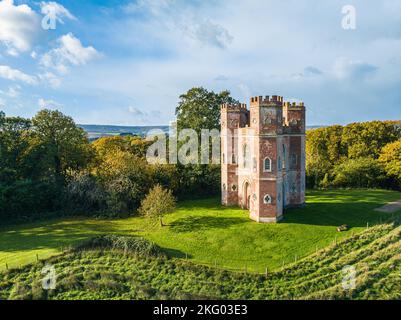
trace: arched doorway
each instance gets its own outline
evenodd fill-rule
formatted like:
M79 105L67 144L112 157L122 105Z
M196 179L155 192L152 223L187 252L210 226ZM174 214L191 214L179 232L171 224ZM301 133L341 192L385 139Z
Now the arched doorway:
M248 181L247 180L244 184L243 189L243 205L244 209L250 209L250 208L251 190L250 185Z

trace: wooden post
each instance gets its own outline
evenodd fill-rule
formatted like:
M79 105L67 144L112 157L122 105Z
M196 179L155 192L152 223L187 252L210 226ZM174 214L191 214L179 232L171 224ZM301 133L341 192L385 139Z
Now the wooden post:
M6 270L10 269L8 268L8 264L6 262Z
M37 263L39 260L38 253L37 255L36 253L36 257Z
M367 222L367 230L369 227L369 222Z
M265 275L267 278L268 274L268 268L266 266L265 271Z
M284 264L285 266L284 260L282 260L282 269L284 269Z

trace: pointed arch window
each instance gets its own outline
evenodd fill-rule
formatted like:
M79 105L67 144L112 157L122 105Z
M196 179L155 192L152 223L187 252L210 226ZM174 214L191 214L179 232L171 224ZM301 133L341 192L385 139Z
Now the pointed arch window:
M268 157L267 156L264 160L263 164L263 168L264 172L271 172L272 170L272 160Z
M249 158L250 154L249 147L247 144L244 144L243 147L243 167L245 168L249 168Z

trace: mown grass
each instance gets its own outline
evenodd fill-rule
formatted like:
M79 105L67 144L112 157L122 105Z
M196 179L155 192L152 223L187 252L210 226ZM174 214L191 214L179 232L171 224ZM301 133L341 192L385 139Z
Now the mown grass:
M263 275L233 272L199 265L184 260L170 259L164 255L142 250L142 246L132 245L129 250L121 249L109 250L109 243L92 242L88 249L75 249L53 258L19 269L0 273L0 299L174 299L365 299L401 299L400 273L401 269L401 228L398 223L384 224L373 227L330 246L282 269ZM42 286L43 277L42 268L46 265L54 266L57 277L54 290L44 290ZM351 266L355 268L355 284L353 288L344 289L344 266ZM120 240L114 237L112 242L116 244L136 242L147 242L138 238L131 240L125 237ZM155 247L151 242L145 247Z
M276 224L259 224L249 220L247 212L238 208L220 206L219 199L211 199L181 202L175 212L166 217L165 221L168 226L162 228L141 217L113 220L100 220L84 218L61 219L16 226L11 226L0 229L0 270L4 270L7 264L9 268L19 267L35 261L37 255L41 260L61 252L63 248L76 245L98 234L139 235L151 240L161 247L171 256L177 258L186 258L200 264L216 265L221 268L265 272L266 268L273 270L310 254L333 243L335 239L339 240L366 228L367 222L371 226L387 219L393 215L375 212L374 209L387 203L401 198L401 193L392 191L378 190L336 190L332 191L309 191L307 195L307 207L289 210L286 214L283 222ZM336 232L336 227L343 224L350 225L350 230L342 233Z

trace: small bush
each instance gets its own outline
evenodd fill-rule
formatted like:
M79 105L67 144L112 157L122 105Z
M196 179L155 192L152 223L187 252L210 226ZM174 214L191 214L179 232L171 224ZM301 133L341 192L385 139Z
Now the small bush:
M76 248L77 250L92 249L96 249L100 248L105 249L112 249L123 250L124 252L146 256L160 256L164 255L161 249L157 245L152 242L140 237L129 237L114 235L100 235L89 240Z

